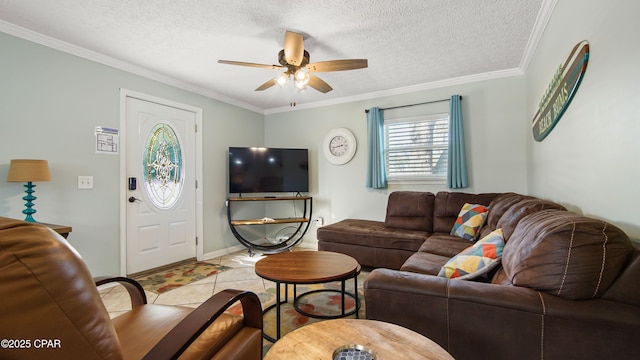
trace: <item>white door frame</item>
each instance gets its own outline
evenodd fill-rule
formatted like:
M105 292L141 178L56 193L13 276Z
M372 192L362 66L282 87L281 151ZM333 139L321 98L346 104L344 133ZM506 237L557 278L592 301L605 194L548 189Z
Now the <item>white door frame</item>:
M195 164L196 171L195 178L198 185L196 189L196 234L198 241L196 247L196 257L199 262L204 259L203 242L204 238L203 233L203 193L202 188L203 158L202 131L203 109L169 100L121 88L120 91L120 137L119 141L120 147L120 171L119 175L120 185L120 276L126 276L127 252L127 218L126 214L128 202L127 197L128 192L127 187L126 170L127 150L126 146L127 142L126 123L126 98L133 98L168 106L188 111L195 113L196 117L195 121L197 129L195 136Z

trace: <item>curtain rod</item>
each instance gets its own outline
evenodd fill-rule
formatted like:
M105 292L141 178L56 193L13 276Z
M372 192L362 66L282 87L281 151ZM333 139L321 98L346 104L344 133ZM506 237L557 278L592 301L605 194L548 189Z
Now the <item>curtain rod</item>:
M442 102L446 101L450 101L450 99L439 99L441 100L436 100L432 101L419 103L413 104L403 105L385 108L381 108L380 110L387 110L401 108L428 104ZM369 109L365 109L365 113L369 113ZM460 96L460 100L462 100L462 96Z

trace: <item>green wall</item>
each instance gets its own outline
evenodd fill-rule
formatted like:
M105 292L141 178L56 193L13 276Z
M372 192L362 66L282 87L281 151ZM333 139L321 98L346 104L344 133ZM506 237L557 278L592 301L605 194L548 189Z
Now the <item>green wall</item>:
M637 182L640 177L640 107L640 69L640 50L637 39L640 28L637 17L640 12L640 2L633 0L590 1L564 0L558 1L526 74L527 108L526 121L530 124L539 102L557 67L565 61L574 45L583 40L590 41L590 57L584 78L569 108L549 135L541 142L534 142L529 129L527 134L528 174L529 190L531 194L561 202L572 210L616 224L636 240L640 239L640 221L637 206L640 201L640 189Z
M120 274L120 157L112 155L97 155L94 150L94 131L96 126L120 128L120 89L122 88L197 107L203 109L203 183L204 250L205 254L239 245L227 228L224 202L226 198L226 150L230 145L263 144L263 115L203 96L8 35L0 32L0 120L2 127L0 134L0 215L22 219L21 211L24 207L22 183L5 183L9 161L16 158L40 158L49 160L52 176L52 182L38 183L36 188L35 217L38 221L65 224L74 227L69 240L85 259L94 275ZM94 190L77 190L77 178L80 174L94 176Z
M417 183L392 184L385 190L374 190L365 188L365 176L367 165L367 143L365 109L375 106L385 108L449 98L452 94L459 94L463 96L462 107L469 175L470 187L457 191L474 192L497 192L510 191L526 193L526 134L524 78L521 74L497 79L468 82L464 84L374 99L267 115L265 119L265 133L267 145L286 147L305 147L310 148L311 194L314 198L314 217L323 217L327 224L350 218L384 220L388 193L397 190L435 191L448 191L444 183L437 184ZM330 130L337 127L346 127L354 133L357 141L357 152L349 163L340 166L331 164L324 156L321 148L324 137ZM420 114L448 112L449 102L432 104L385 111L385 118L405 117ZM308 246L316 245L315 227L304 239Z

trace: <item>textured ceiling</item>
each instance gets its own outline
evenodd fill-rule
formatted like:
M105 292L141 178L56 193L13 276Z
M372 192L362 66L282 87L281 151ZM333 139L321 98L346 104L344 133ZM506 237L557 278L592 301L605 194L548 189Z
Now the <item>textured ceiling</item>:
M5 27L14 25L151 71L208 94L257 111L273 111L288 106L293 92L276 86L262 92L253 91L257 86L278 75L280 71L218 64L217 59L276 64L286 30L302 33L312 62L352 58L367 58L370 66L365 69L317 74L335 89L325 95L310 88L294 96L299 106L366 96L370 94L417 87L444 80L520 68L525 55L546 0L318 0L314 1L280 0L136 0L0 0L0 19Z

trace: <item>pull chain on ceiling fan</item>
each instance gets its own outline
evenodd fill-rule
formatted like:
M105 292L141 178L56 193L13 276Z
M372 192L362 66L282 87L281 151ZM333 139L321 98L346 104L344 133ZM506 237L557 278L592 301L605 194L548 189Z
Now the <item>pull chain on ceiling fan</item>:
M281 65L270 65L254 63L225 60L218 60L218 63L225 64L272 69L283 69L287 70L275 78L267 81L254 90L257 91L263 91L277 84L283 88L293 78L295 88L300 91L306 88L307 86L323 93L326 93L332 90L331 86L323 80L311 73L318 72L329 72L359 69L368 67L368 63L367 59L352 59L324 61L315 63L309 63L310 59L309 53L304 48L304 42L302 34L286 31L284 39L284 48L278 53L278 61ZM290 104L295 107L295 101Z

